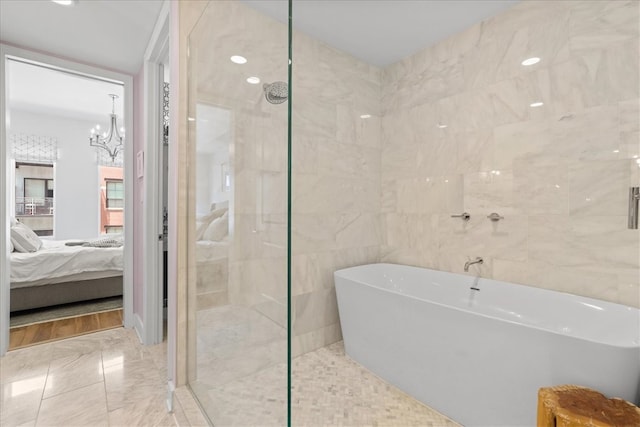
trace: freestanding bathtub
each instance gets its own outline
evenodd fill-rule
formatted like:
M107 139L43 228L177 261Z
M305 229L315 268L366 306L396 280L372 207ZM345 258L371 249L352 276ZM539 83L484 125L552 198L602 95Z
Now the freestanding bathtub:
M583 385L597 390L610 397L620 397L637 404L640 397L640 310L608 302L504 282L394 264L371 264L335 271L334 276L346 354L379 376L422 402L466 426L509 427L536 425L537 392L540 387L567 384Z

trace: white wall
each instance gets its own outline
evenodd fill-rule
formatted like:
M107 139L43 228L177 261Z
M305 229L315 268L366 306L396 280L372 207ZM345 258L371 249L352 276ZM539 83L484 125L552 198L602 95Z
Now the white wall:
M20 110L10 110L11 118L8 133L19 133L53 137L57 139L58 147L58 159L56 163L54 183L55 187L54 195L55 199L54 238L59 239L90 238L99 236L99 187L98 168L96 162L95 148L89 146L88 138L90 129L97 123L34 113ZM105 113L105 121L100 125L105 126L108 118Z

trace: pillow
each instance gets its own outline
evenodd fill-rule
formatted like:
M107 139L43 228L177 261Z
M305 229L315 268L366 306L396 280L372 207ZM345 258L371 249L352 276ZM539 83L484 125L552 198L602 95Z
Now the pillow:
M211 223L206 229L203 235L202 240L215 241L221 241L227 236L228 232L229 223L228 218L228 212L226 212L220 217L215 219Z
M36 234L27 226L21 223L18 223L11 227L11 240L17 252L35 252L41 248L42 242Z
M228 211L225 207L221 209L217 209L210 212L198 220L196 224L196 240L202 240L205 232L213 220L222 216Z

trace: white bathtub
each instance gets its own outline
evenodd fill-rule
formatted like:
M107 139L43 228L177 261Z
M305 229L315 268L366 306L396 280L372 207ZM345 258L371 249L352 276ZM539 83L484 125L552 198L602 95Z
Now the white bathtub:
M534 426L536 422L537 391L540 387L564 384L575 384L591 387L611 397L616 396L638 404L640 396L640 310L617 304L504 282L394 264L372 264L336 271L334 275L346 354L379 376L422 402L466 426ZM480 290L470 290L474 283Z

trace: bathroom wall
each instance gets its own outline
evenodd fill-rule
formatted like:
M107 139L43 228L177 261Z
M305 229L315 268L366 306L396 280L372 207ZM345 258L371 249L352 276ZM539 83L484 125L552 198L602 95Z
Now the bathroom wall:
M626 229L628 186L639 185L640 128L639 123L639 3L635 1L587 1L528 1L383 70L382 173L382 211L385 233L380 260L462 273L465 260L481 256L485 264L469 269L471 274L640 306L640 232ZM520 62L533 56L542 58L539 63L525 68ZM449 216L465 211L472 215L469 223ZM495 211L505 219L494 223L485 217Z
M295 356L340 340L341 336L334 285L333 272L338 269L377 261L382 237L380 220L381 86L381 70L334 49L296 30L293 36L293 106L292 129L293 152L292 201L292 279L293 351Z
M381 241L380 204L380 120L381 71L295 31L292 129L293 137L292 288L293 352L300 354L339 340L341 336L332 274L335 269L376 261ZM232 135L230 170L232 179L228 298L216 303L251 306L286 329L287 275L287 103L272 106L264 98L262 84L287 80L288 27L238 2L211 2L201 19L208 25L198 25L192 34L191 56L196 65L190 72L197 85L192 95L192 112L198 103L208 104L231 111ZM247 64L237 65L228 60L233 54L247 57ZM252 85L245 82L248 76L260 77L260 84ZM195 116L194 128L202 125Z

